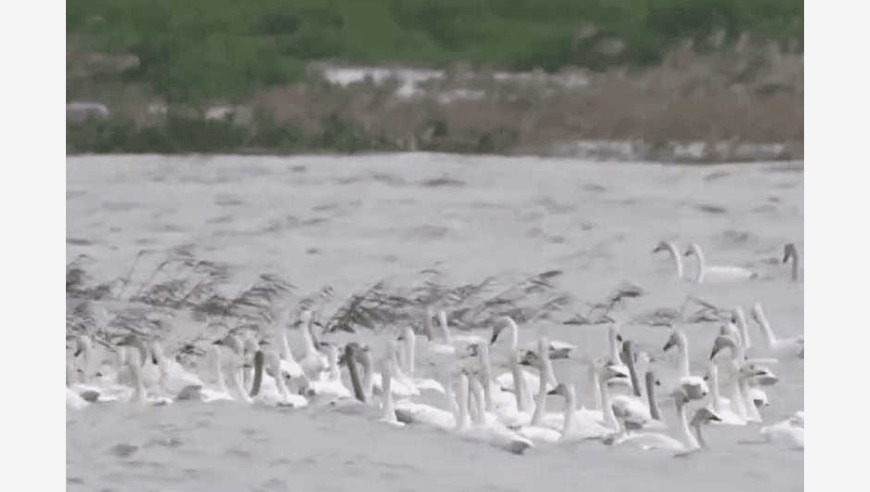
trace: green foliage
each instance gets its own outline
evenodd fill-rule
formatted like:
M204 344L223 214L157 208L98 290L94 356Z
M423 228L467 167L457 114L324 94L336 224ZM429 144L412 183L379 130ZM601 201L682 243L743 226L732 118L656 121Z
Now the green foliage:
M656 62L679 38L708 36L714 29L724 28L732 42L742 30L758 36L803 41L803 0L245 0L70 0L67 4L67 33L87 41L87 50L136 54L140 60L139 69L124 75L128 81L145 82L171 102L193 103L208 98L241 98L258 86L290 82L304 78L304 63L309 60L331 58L353 61L404 61L443 62L466 60L526 69L538 66L551 71L572 64L602 69L615 64L642 64ZM617 55L605 55L596 50L596 43L605 37L621 39L627 47ZM576 35L579 27L593 25L598 33L582 39Z

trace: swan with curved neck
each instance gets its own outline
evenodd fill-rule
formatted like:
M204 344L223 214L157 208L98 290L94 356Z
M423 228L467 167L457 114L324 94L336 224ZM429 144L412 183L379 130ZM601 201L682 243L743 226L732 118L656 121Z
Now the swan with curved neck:
M327 369L323 372L326 376L316 380L310 380L305 391L309 396L320 397L324 397L332 399L347 399L352 398L351 392L344 384L341 379L340 369L338 363L339 356L338 349L334 344L324 344L326 347Z
M800 257L797 248L793 243L789 243L784 246L784 253L782 263L784 264L791 260L791 280L795 282L799 280L800 274Z
M684 275L684 269L681 255L675 243L671 241L661 241L652 252L654 254L663 251L667 251L674 262L676 270L676 275L677 279L682 279Z
M304 372L301 366L295 358L290 347L286 332L287 328L288 313L282 311L275 316L275 321L273 326L275 343L278 349L280 372L283 378L289 378L295 380L299 380L304 378Z
M458 401L459 407L459 414L457 420L456 432L462 437L471 440L485 442L490 445L517 454L522 454L526 449L533 447L533 443L525 437L507 428L496 419L487 419L482 405L483 399L481 384L471 384L468 375L462 372L459 377ZM477 406L473 423L470 419L469 405L472 399L477 402Z
M329 364L328 357L316 349L312 333L313 313L309 310L303 310L300 315L301 328L303 337L304 354L299 363L303 370L307 378L313 382L322 378L329 369Z
M645 450L659 449L672 451L682 454L694 452L702 448L699 437L692 433L687 415L686 405L689 401L681 391L677 390L674 394L678 423L678 429L681 440L665 434L654 432L641 432L629 434L622 434L614 439L609 443L622 445L629 444L636 445ZM694 415L692 422L698 432L701 441L703 441L700 431L701 425L712 421L719 421L719 417L713 412L708 409L703 409Z
M674 329L663 349L665 352L674 346L678 347L680 360L680 373L678 383L678 387L686 396L690 400L698 400L704 398L709 392L709 388L703 378L690 375L688 347L687 337L683 331Z
M707 376L709 380L709 386L711 390L710 397L713 410L720 420L720 423L724 425L733 425L740 426L748 424L746 419L731 409L731 401L721 396L720 391L720 386L718 374L718 366L715 361L711 359L708 363Z
M733 308L731 321L739 330L739 334L740 342L744 350L751 349L752 345L748 330L748 325L743 307L736 306L738 307Z
M766 346L766 350L776 357L788 359L803 359L804 355L804 337L796 337L783 339L777 338L772 329L760 303L754 303L752 310L752 317L761 329Z
M694 255L697 259L697 268L694 282L700 284L706 281L718 282L739 281L747 280L757 278L758 274L745 268L736 266L730 266L708 265L701 247L696 243L691 243L684 255L688 257Z

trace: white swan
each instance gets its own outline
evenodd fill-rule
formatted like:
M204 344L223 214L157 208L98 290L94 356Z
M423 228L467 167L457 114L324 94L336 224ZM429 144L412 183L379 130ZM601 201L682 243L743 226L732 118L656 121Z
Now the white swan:
M696 243L691 243L684 255L689 256L693 255L697 257L697 268L694 282L700 284L705 281L710 282L718 282L739 281L753 279L758 277L757 273L742 267L734 266L728 266L708 265L700 246Z
M291 350L287 337L287 329L289 318L289 312L286 310L276 310L273 316L275 321L274 322L273 330L274 342L278 349L279 361L282 376L289 379L297 384L304 384L305 375L301 366L295 358Z
M120 347L120 350L127 351L124 361L131 372L133 392L128 401L132 405L137 406L154 405L156 406L165 405L172 402L171 398L156 396L158 397L149 397L145 388L141 370L142 367L141 352L133 347Z
M761 442L745 441L741 441L741 443L750 443L754 444L767 443L780 445L791 449L804 450L804 422L803 411L799 411L789 418L759 429L759 433L762 437Z
M670 241L660 241L652 252L654 254L663 251L667 251L673 260L676 268L676 278L682 279L684 275L684 269L681 255L675 243Z
M383 387L382 398L382 413L380 421L394 426L401 427L405 425L404 423L399 421L396 414L391 386L395 363L391 355L383 361L382 376Z
M551 417L552 414L545 415L542 420L545 426L553 427L556 423L559 427L557 442L572 442L593 439L601 439L612 433L612 429L604 425L601 420L601 413L584 409L577 409L576 389L573 384L561 383L549 393L562 396L565 400L563 411L559 419ZM547 440L548 436L539 430L529 435Z
M481 404L477 408L475 423L470 421L469 404L470 396L470 384L468 375L460 372L458 395L459 413L456 424L456 433L465 439L484 442L495 447L509 451L515 454L522 454L526 449L533 447L533 443L528 439L509 429L496 420L489 420L485 418L485 413ZM478 403L483 403L482 386L478 384L477 386L481 391L475 398Z
M674 346L678 347L680 360L680 372L677 387L690 400L698 400L706 397L709 392L709 387L702 377L691 375L689 365L688 342L685 334L682 330L674 329L663 349L665 352Z
M306 377L311 381L319 380L329 369L329 362L328 357L319 351L315 346L311 327L313 320L313 313L309 310L305 310L300 313L300 327L303 337L303 355L298 361Z
M423 378L415 376L416 368L416 343L417 337L412 327L406 327L403 331L400 340L404 343L399 346L399 358L402 363L403 370L405 374L413 383L419 391L433 391L444 394L445 390L442 384L433 378Z
M680 454L684 454L696 451L702 448L699 438L691 432L687 416L686 405L689 401L682 392L675 392L674 396L675 400L681 441L664 433L650 432L624 433L615 437L609 444L618 445L624 445L628 444L638 446L642 449L647 450L658 449L672 451ZM719 420L718 416L708 409L702 408L693 420L700 437L700 426L704 423Z
M800 359L804 359L804 337L797 337L781 339L776 337L772 329L760 303L756 302L753 306L751 314L753 318L759 326L762 332L765 344L764 349L765 355L771 355L777 358L787 360Z
M256 352L254 366L255 370L254 387L251 392L254 403L266 406L305 408L309 403L304 396L290 392L285 383L280 364L280 357L278 353L270 348L265 351Z
M748 325L743 307L736 306L732 311L732 318L731 323L737 327L739 340L744 350L749 350L752 346L751 340L748 329Z
M711 390L710 395L710 402L713 410L720 419L718 423L722 425L742 426L747 424L746 419L733 410L731 406L731 400L721 396L718 375L718 366L714 360L710 360L708 363L707 378L709 379L708 383Z
M309 396L320 397L324 397L334 399L345 399L353 397L350 391L342 381L338 362L339 356L337 347L332 344L326 345L327 357L327 365L328 369L326 377L315 380L310 380L305 390Z
M782 263L784 264L791 260L791 280L797 282L800 277L800 257L796 247L793 243L789 243L784 246L784 253Z

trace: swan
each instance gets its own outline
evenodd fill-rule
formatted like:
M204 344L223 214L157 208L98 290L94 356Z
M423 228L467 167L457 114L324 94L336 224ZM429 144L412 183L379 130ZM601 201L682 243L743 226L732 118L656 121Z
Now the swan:
M323 378L315 380L310 380L304 391L310 396L325 397L329 397L333 399L348 399L352 397L350 390L343 384L338 363L339 356L337 346L330 344L326 346L327 355L326 353L328 367L327 376ZM305 367L304 363L301 364Z
M713 410L720 419L718 423L722 425L742 426L747 424L747 421L731 408L731 401L721 396L720 391L718 373L718 367L715 361L711 360L708 362L707 377L711 391L710 394L711 405Z
M804 450L804 422L803 411L799 411L789 418L760 428L759 433L762 438L760 441L750 441L748 440L738 441L742 444L776 444L784 446L791 449L800 450Z
M150 345L151 351L159 369L160 374L159 381L159 387L169 394L177 394L182 391L185 387L192 386L203 386L203 382L199 376L186 370L176 361L166 357L159 342L153 341Z
M294 357L287 338L287 329L289 314L286 310L281 310L276 312L273 316L275 320L273 330L275 341L279 351L279 364L282 376L291 380L299 384L304 384L304 372L301 366Z
M663 251L667 251L675 263L676 273L677 279L682 279L684 274L684 270L682 258L677 247L674 242L668 241L660 241L652 252L654 254Z
M736 306L732 311L732 318L731 323L735 325L739 331L738 337L744 350L749 350L752 346L752 345L748 330L748 325L743 307Z
M797 248L793 243L789 243L784 246L784 253L782 263L785 264L791 259L791 279L796 282L799 280L800 258Z
M408 424L421 424L441 430L451 432L456 428L457 422L457 417L454 407L453 394L449 380L445 387L445 397L447 410L430 405L422 403L413 402L408 399L402 399L394 402L395 410L396 415L399 421Z
M572 442L593 439L602 439L614 431L602 423L600 412L591 411L584 409L577 409L576 389L573 384L560 383L550 394L561 395L565 400L563 411L558 421L560 426L557 439L558 442ZM553 435L537 430L529 437L534 436L540 439L546 440ZM555 424L554 419L544 417L544 422L550 421L550 425Z
M776 337L769 323L760 303L756 302L753 306L751 315L761 329L765 343L766 352L777 358L789 360L792 359L804 359L804 337L797 337L781 339Z
M681 391L675 391L674 396L675 400L681 440L662 433L649 432L624 433L604 442L614 445L624 445L629 444L637 446L644 450L661 449L675 452L679 455L694 452L702 448L703 437L699 438L691 432L685 406L690 402ZM703 423L719 421L719 417L707 408L702 408L694 415L693 422L700 437L700 428Z
M412 327L406 327L403 332L400 338L403 344L399 346L400 359L404 365L403 370L419 391L429 390L444 394L445 390L442 384L435 379L415 377L416 365L416 335Z
M482 441L515 454L521 454L527 449L534 446L531 441L501 424L496 420L487 420L481 406L478 407L475 422L470 422L469 401L471 397L470 390L470 382L467 374L461 372L459 378L458 398L459 414L456 420L456 427L455 431L461 438L476 441ZM482 402L484 397L479 393L475 400ZM478 384L476 386L482 390L482 386Z
M329 370L330 364L328 357L319 351L315 346L311 329L313 314L310 310L304 310L300 315L301 327L304 343L304 351L299 363L306 377L313 382L320 379Z
M382 380L383 384L382 401L382 415L380 421L394 426L401 427L406 425L398 420L393 399L393 393L391 387L392 379L392 375L394 371L394 362L392 356L388 356L384 361L382 365Z
M530 352L537 353L537 348L535 343L519 345L519 328L516 322L509 316L502 316L495 320L492 330L492 335L489 343L496 352L496 357L497 365L505 367L509 367L512 352L522 351L525 356ZM563 341L555 340L548 340L548 356L552 359L560 359L567 358L571 351L575 350L576 346ZM509 332L506 341L499 344L500 334L505 331ZM556 384L555 379L551 379L549 383L553 388Z
M308 401L304 396L290 392L286 385L282 372L280 355L274 350L269 349L265 352L259 350L255 355L255 364L254 387L251 392L254 403L266 406L301 408L308 406ZM260 384L255 383L259 380Z
M133 350L134 347L120 347L120 350L129 351L124 358L126 365L131 373L133 392L128 401L131 405L138 406L151 405L158 406L165 405L172 402L172 399L164 397L149 397L145 388L142 373L142 367L141 352L137 350Z
M756 407L764 403L767 399L763 391L756 386L762 383L766 385L775 384L778 380L774 374L762 364L777 363L777 359L747 359L734 326L730 324L723 327L722 332L714 341L714 345L711 352L710 361L721 361L721 366L729 371L729 381L726 386L719 380L720 393L725 388L724 393L728 394L731 409L737 417L748 422L760 422L761 418ZM720 354L725 354L728 358L723 358ZM758 405L755 400L760 400Z
M216 360L220 390L226 390L226 383L223 373L223 357L221 356L220 347L227 349L231 354L227 361L230 368L229 379L229 386L233 394L232 399L240 400L246 403L253 403L250 392L244 383L244 378L245 352L244 343L236 334L229 334L223 338L212 343L218 348ZM224 399L222 395L216 395L220 399Z
M691 243L684 255L688 257L693 255L697 257L697 272L693 282L700 284L706 280L716 282L738 281L758 278L758 274L745 268L736 266L727 266L707 265L701 247L696 243Z
M709 392L709 387L702 377L694 376L690 374L689 364L688 345L687 337L683 331L674 329L663 348L664 352L675 346L679 349L680 363L680 374L677 385L678 387L689 400L698 400L704 398Z

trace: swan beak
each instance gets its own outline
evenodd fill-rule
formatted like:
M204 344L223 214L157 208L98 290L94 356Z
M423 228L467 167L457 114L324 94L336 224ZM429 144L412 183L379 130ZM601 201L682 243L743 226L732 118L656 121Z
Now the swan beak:
M220 339L213 342L213 345L224 345L224 343L222 339Z
M663 351L668 351L671 347L675 345L673 341L674 340L669 340L663 347Z
M496 342L500 332L500 330L494 328L493 333L490 341L490 345L494 344Z
M663 251L664 249L662 245L658 245L652 252L654 254L658 252Z
M80 348L74 353L74 357L77 357L82 353L82 349Z
M156 355L152 355L152 363L155 365L159 365L159 363L157 359Z
M682 255L686 257L693 255L692 254L692 250L688 250Z

